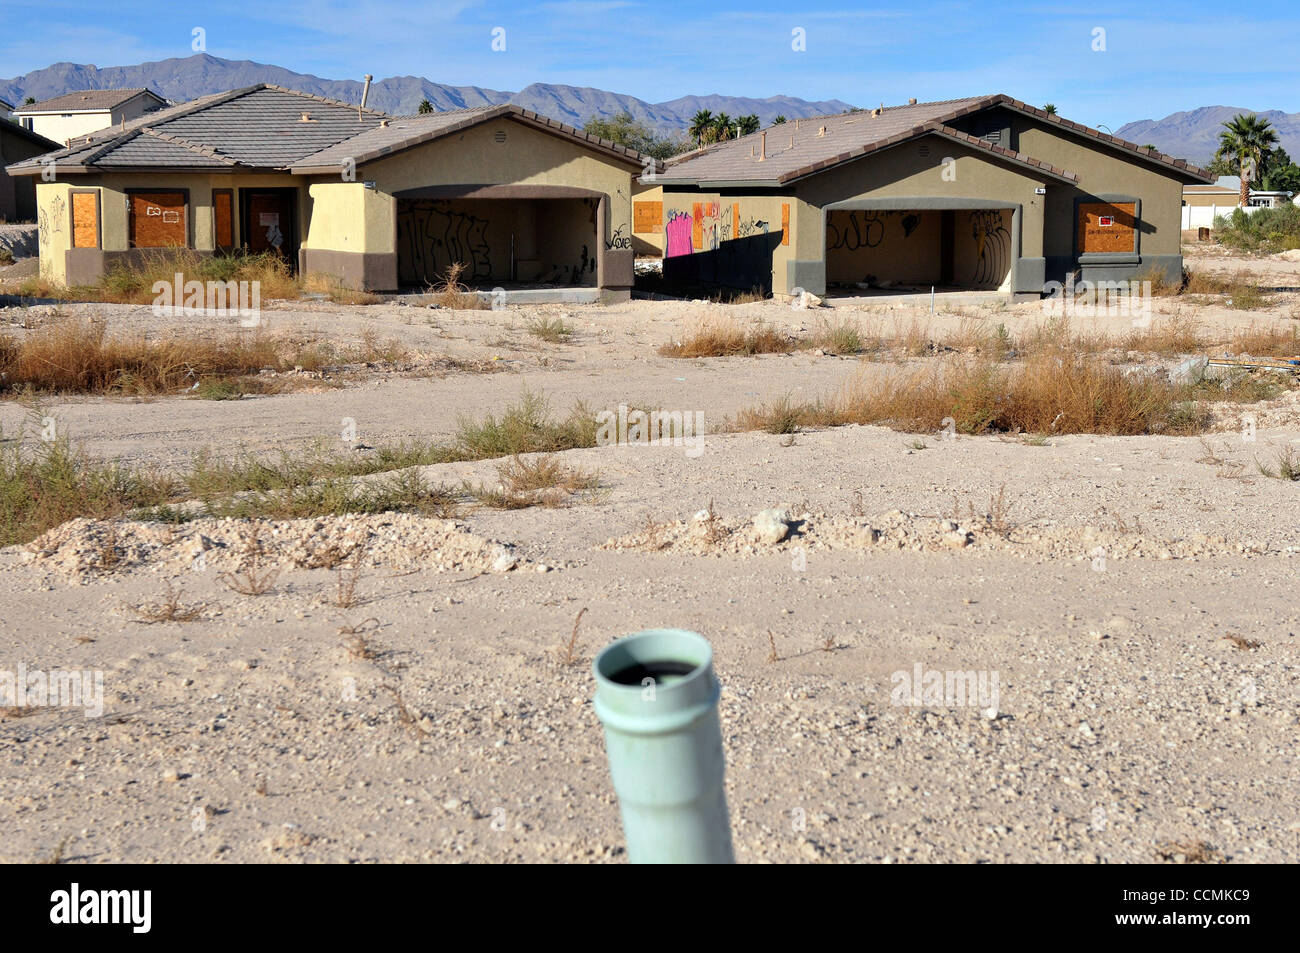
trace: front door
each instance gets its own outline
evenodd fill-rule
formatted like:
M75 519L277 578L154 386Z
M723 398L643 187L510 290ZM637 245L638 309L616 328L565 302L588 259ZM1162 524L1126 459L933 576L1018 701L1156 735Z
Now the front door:
M295 189L242 189L241 194L241 228L249 253L270 253L285 259L291 267L297 267L297 244L295 209L297 195Z

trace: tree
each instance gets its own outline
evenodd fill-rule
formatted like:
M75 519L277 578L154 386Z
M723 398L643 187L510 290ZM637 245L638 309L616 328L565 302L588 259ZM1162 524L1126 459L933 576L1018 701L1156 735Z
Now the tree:
M1300 166L1293 162L1284 149L1279 146L1266 154L1261 163L1258 179L1261 188L1266 191L1274 191L1300 193Z
M697 145L702 145L705 137L712 129L714 120L710 110L700 110L694 116L689 127L689 134L696 139Z
M784 124L788 119L782 114L778 114L773 120L773 125L777 125Z
M757 132L761 127L761 122L758 116L754 114L750 114L742 117L738 120L739 129L742 136L751 134Z
M730 116L725 113L720 113L714 118L712 132L712 141L717 142L726 140L731 138L733 131L733 122Z
M1055 104L1049 102L1045 104L1043 108L1046 113L1050 115L1057 115L1057 108Z
M421 101L418 107L418 113L423 115L432 113L435 111L431 102L426 98Z
M1265 157L1280 140L1268 119L1263 119L1254 114L1239 114L1223 124L1224 128L1219 137L1220 144L1215 158L1228 157L1235 160L1240 181L1240 206L1248 207L1250 183L1262 170Z
M688 150L691 143L659 136L644 124L636 120L630 113L624 112L610 119L593 117L584 124L583 131L587 133L659 159L664 159Z

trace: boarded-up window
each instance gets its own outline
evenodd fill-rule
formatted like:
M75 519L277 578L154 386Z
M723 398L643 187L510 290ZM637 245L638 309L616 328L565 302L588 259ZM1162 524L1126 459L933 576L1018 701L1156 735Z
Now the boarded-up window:
M97 192L72 192L72 227L74 248L99 248L99 208Z
M704 207L703 203L693 203L693 211L692 220L693 224L692 233L692 248L698 250L703 248L703 229Z
M1135 203L1098 203L1083 203L1079 204L1077 241L1079 253L1131 253L1136 250L1135 239L1136 232Z
M663 203L659 201L633 201L633 225L634 233L661 233L663 229Z
M224 250L233 248L234 243L233 230L233 191L228 189L213 190L214 242L216 248Z
M781 244L784 246L789 246L790 218L790 207L789 203L782 203L781 209L782 211L782 240Z
M185 193L177 191L157 192L130 192L130 247L185 247L187 243L186 203Z

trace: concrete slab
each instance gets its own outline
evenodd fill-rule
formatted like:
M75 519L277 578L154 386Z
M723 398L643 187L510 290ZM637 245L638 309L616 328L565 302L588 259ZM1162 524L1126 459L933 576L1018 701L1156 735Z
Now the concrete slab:
M606 300L601 288L585 287L551 288L498 289L493 291L475 290L468 293L477 294L483 302L489 306L496 302L501 306L523 306L543 304L596 304ZM384 295L385 302L401 303L413 306L425 306L437 303L438 295L425 293Z

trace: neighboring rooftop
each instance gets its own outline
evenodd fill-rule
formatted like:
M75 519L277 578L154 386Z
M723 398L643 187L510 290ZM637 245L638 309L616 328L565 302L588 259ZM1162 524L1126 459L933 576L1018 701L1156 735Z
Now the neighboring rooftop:
M667 183L739 182L777 186L925 134L936 134L972 145L1070 181L1078 181L1074 173L1053 166L1024 153L1009 150L964 133L948 124L970 114L999 106L1030 115L1144 160L1175 170L1193 181L1209 182L1209 174L1189 163L1067 120L1003 95L993 95L887 107L787 122L750 135L709 146L668 160L668 169L659 179ZM760 159L763 132L767 132L765 158Z
M151 113L135 120L73 140L70 146L53 154L55 169L71 171L108 170L139 168L206 169L223 166L278 170L379 124L385 115L371 110L359 110L358 106L265 84L212 95ZM31 172L35 163L31 160L9 167L11 172Z
M71 92L43 101L24 106L17 110L22 115L42 113L64 113L80 111L93 111L112 110L142 94L147 94L157 100L161 104L166 104L164 100L146 88L88 90Z
M510 116L530 125L578 140L632 164L644 165L641 154L511 104L456 110L396 118L349 104L267 84L212 95L148 114L131 121L78 138L52 155L56 171L143 169L201 170L226 167L299 171L336 171L344 160L361 163L409 148L499 116ZM31 174L43 167L33 159L9 167L11 172Z

